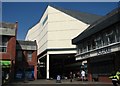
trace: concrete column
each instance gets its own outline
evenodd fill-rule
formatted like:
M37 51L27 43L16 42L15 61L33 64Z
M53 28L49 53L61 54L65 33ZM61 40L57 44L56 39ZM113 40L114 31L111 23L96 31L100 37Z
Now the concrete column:
M46 73L47 72L46 76L47 74L46 79L49 79L49 54L47 54L47 59L46 57L47 62L46 60L47 64L46 67L47 67L46 71L47 69Z

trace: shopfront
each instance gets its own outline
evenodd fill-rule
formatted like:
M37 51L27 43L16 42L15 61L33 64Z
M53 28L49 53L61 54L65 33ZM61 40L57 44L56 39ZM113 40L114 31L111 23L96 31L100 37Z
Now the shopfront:
M11 61L7 60L0 60L0 64L2 67L2 82L4 83L6 80L7 79L9 78L11 65Z

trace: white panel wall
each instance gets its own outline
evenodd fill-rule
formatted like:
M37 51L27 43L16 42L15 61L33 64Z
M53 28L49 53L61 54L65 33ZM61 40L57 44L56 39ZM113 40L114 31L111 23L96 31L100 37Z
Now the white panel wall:
M48 28L48 24L47 26L48 22L47 20L46 23L44 25L42 24L44 20L48 14L47 10L46 10L42 17L40 21L28 31L26 38L26 40L36 40L37 44L37 49L38 47L37 53L38 55L42 52L47 49L47 39L48 35L47 37Z
M66 14L52 7L48 6L48 7L42 17L40 21L34 26L29 30L26 36L26 40L35 40L37 41L38 49L38 55L43 52L43 51L47 49L64 48L75 48L75 45L72 45L71 40L79 34L89 26L89 25L86 24ZM67 53L69 52L70 54L70 51L59 51L55 52L53 51L50 53L57 53L57 52L62 54L63 53ZM47 15L48 17L48 19L44 25L42 25L43 22L46 17ZM75 53L77 51L71 51L71 53Z
M75 48L76 46L71 44L72 39L75 37L88 27L89 25L86 24L66 14L62 12L51 7L49 7L48 11L49 15L48 26L49 30L48 28L48 47L46 47L51 49L52 48Z

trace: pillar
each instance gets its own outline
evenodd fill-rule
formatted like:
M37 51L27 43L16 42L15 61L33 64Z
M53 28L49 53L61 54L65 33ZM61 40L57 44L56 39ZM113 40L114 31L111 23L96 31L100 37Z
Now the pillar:
M47 62L46 60L47 64L46 67L47 67L46 71L47 69L46 73L47 72L46 76L47 74L46 79L49 79L49 54L47 54L47 59L46 57Z
M36 81L37 78L37 66L35 64L34 69L34 77Z
M87 59L88 71L88 81L92 81L92 77L90 64L90 59Z

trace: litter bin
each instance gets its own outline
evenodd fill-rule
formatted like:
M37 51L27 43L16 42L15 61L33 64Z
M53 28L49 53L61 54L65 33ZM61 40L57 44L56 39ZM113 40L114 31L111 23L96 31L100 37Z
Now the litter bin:
M56 83L61 83L61 79L60 75L57 75L57 78Z

